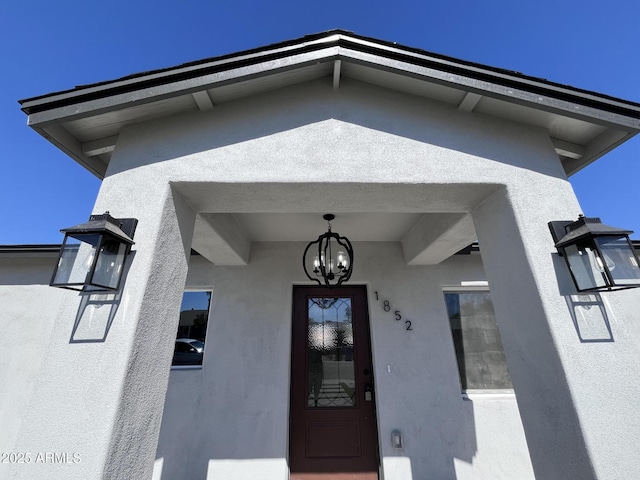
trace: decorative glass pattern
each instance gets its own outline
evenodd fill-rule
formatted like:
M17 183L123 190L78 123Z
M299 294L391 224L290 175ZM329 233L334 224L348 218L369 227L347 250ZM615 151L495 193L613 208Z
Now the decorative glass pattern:
M355 378L351 298L308 298L308 339L307 348L308 360L307 367L308 389L308 407L347 407L355 405Z

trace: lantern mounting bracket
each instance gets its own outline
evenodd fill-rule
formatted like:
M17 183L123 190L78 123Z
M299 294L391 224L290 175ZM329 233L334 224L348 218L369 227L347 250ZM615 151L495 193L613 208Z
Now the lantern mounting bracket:
M567 233L567 226L574 222L570 220L568 221L552 221L548 222L548 226L550 230L554 243L557 244ZM563 256L563 254L560 250L558 255Z

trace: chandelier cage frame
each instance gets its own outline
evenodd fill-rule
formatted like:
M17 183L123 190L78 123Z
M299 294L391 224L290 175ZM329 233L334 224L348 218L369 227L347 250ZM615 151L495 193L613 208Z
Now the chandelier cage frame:
M328 231L321 235L316 240L309 243L306 248L303 255L303 266L305 273L310 280L315 281L319 286L337 287L348 281L352 274L354 254L352 245L348 238L332 231L330 222L336 217L331 214L326 214L323 218L328 221ZM311 274L307 267L307 255L317 243L317 255L313 262L314 268ZM346 266L337 258L334 265L333 251L335 249L337 254L343 254L343 261L346 261ZM338 244L336 245L341 248L332 247L332 243ZM346 258L344 258L345 250L346 252Z

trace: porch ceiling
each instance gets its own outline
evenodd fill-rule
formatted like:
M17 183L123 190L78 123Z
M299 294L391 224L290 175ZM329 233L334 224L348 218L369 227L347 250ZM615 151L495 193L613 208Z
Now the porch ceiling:
M567 173L574 173L640 131L640 104L531 77L515 72L476 64L336 30L249 51L140 74L21 101L23 111L29 115L29 125L100 178L104 176L121 129L128 125L190 111L210 111L215 114L216 106L245 97L325 77L338 89L342 78L349 78L442 102L463 112L474 112L547 129Z
M326 231L327 224L322 217L324 213L334 213L336 217L332 224L334 230L356 242L367 241L386 241L399 242L403 249L406 262L411 265L430 265L439 263L475 241L476 236L470 212L502 186L489 184L435 184L426 189L420 184L287 184L286 188L281 183L217 184L190 182L174 182L173 187L188 200L190 205L198 212L192 248L217 265L245 265L249 262L251 243L265 241L312 241Z
M446 184L432 185L427 190L421 185L288 184L285 189L282 184L215 184L187 182L173 184L174 188L184 196L199 214L197 219L192 247L216 265L243 265L249 263L251 242L270 241L296 241L309 242L325 232L327 224L321 217L326 213L334 213L336 217L332 224L334 230L354 241L395 241L401 243L407 263L411 265L427 265L439 263L475 241L476 236L470 213L475 207L501 187L489 184Z
M408 265L427 265L439 263L475 241L475 232L470 214L460 213L405 213L400 212L362 213L344 212L338 214L332 223L332 230L346 236L353 242L400 242ZM215 214L199 214L196 223L192 247L215 265L246 265L249 261L252 242L311 242L327 230L327 224L320 213L219 213Z
M250 241L298 241L309 242L326 231L327 224L319 213L239 213L231 215ZM340 213L332 223L332 229L340 233L349 231L348 237L352 241L401 241L415 225L422 215L418 213Z

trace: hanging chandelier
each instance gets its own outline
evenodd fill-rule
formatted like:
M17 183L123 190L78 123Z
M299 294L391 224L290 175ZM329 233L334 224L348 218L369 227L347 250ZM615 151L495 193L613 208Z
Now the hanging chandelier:
M328 222L328 231L318 237L318 239L309 243L306 248L303 255L303 268L308 278L316 282L320 285L324 285L328 287L334 287L339 286L350 278L353 267L353 249L349 239L331 231L331 222L336 216L332 214L327 214L322 217ZM317 249L313 247L317 244Z

